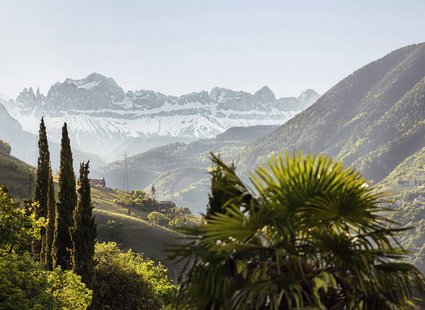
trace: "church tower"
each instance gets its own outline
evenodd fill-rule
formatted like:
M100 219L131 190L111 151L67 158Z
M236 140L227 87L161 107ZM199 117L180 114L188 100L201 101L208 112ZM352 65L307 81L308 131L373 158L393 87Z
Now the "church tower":
M152 185L150 194L150 198L154 201L156 200L156 190L154 186L155 185Z

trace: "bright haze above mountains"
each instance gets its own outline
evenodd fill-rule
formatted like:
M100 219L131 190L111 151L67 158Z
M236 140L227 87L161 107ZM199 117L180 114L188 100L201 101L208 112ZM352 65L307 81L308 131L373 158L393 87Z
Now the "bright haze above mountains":
M125 89L153 89L167 94L180 95L196 90L211 89L216 86L232 89L240 89L253 93L266 84L280 97L295 96L309 86L321 94L359 67L401 46L424 41L425 18L425 2L420 0L398 1L381 0L371 1L281 1L223 0L211 1L135 0L111 1L100 0L46 1L24 1L2 0L0 14L0 70L0 92L14 98L26 85L39 86L45 95L54 81L62 81L68 77L83 77L93 72L100 72L112 77Z

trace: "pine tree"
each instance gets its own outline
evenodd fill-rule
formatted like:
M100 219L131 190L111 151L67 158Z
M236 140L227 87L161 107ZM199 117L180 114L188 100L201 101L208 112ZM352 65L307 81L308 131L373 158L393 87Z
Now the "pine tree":
M50 155L48 147L48 143L45 124L44 125L44 120L42 117L40 124L38 145L39 149L39 153L37 170L37 174L35 194L35 198L34 200L38 202L38 206L35 210L35 215L37 219L42 217L47 218L48 202L49 172L50 168ZM42 240L44 237L46 231L45 228L41 228L40 235L40 240L35 241L33 245L33 252L37 259L40 259L40 255L42 250Z
M45 237L44 235L42 246L42 255L41 259L47 266L50 271L53 267L52 254L52 248L54 236L55 228L55 217L56 209L55 211L56 206L54 189L54 185L52 171L50 168L49 175L48 201L48 209L47 216L48 222Z
M72 243L70 232L70 229L73 225L73 214L77 200L75 178L73 167L73 163L69 137L66 123L65 123L62 130L62 134L60 160L58 200L56 206L56 214L54 240L53 242L52 251L53 267L60 266L64 269L71 269L72 265L71 257Z
M94 263L94 255L96 239L97 235L95 219L92 213L93 206L91 201L89 173L89 162L85 163L84 162L80 164L80 172L78 194L78 202L74 214L74 227L71 228L71 234L73 245L72 258L73 268L74 272L78 274L82 277L82 281L89 287L92 287L93 283Z

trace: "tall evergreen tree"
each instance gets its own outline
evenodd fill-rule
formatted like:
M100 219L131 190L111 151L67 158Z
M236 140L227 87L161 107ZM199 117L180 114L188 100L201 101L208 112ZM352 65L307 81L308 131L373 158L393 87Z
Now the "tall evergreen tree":
M47 215L48 223L45 236L44 236L42 244L42 254L41 258L44 263L48 266L49 270L52 270L53 266L52 255L52 248L54 236L55 228L55 219L56 209L55 211L56 206L54 189L54 185L52 171L50 168L49 173L49 177L48 200L48 210Z
M47 218L48 202L49 172L50 166L50 155L48 147L48 143L45 124L44 123L44 119L42 118L40 123L39 134L39 142L38 140L39 153L37 171L36 187L35 192L35 198L34 200L38 202L38 206L35 210L35 215L37 219L42 217ZM44 237L46 231L45 228L41 228L40 235L40 240L35 241L33 245L33 252L35 256L39 259L42 248L42 240Z
M84 162L80 164L80 172L78 194L78 201L77 206L74 212L74 227L71 228L71 236L73 244L72 256L73 270L82 277L82 281L89 287L93 287L94 259L95 245L97 236L95 219L92 213L93 206L91 199L89 173L89 162L85 163Z
M60 160L58 200L56 206L56 211L55 230L52 251L53 267L60 266L64 269L71 269L72 265L71 257L72 243L70 232L70 229L73 225L73 214L77 200L75 177L73 169L73 160L66 122L62 129L62 134Z

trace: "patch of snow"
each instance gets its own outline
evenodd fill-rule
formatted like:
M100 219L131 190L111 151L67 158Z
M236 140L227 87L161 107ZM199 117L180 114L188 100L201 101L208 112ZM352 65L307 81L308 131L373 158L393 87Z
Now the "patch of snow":
M89 82L78 86L79 88L90 89L96 87L98 84L99 86L99 81L91 81L93 82Z

